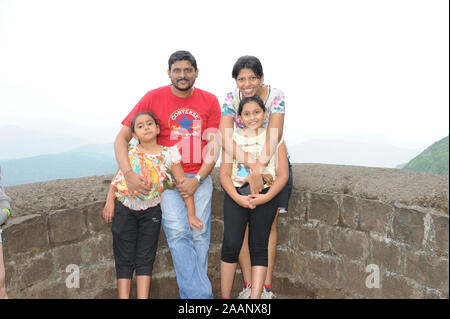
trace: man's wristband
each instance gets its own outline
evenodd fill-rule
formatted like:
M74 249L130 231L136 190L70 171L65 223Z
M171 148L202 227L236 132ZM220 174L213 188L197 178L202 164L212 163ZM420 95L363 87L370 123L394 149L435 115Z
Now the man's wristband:
M196 174L195 177L198 181L200 185L203 183L204 179L198 174Z
M10 210L7 208L2 208L2 211L5 212L8 217L10 216Z

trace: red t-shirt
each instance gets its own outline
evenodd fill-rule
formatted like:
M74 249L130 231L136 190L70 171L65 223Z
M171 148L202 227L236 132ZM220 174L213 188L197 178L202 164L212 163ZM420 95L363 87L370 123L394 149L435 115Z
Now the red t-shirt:
M170 84L147 92L144 96L121 123L129 127L134 115L140 112L150 111L154 113L159 121L160 131L157 141L159 145L168 146L172 146L176 144L182 156L181 164L186 173L197 173L201 166L203 161L203 148L207 145L206 135L204 136L206 130L216 132L218 128L221 115L221 111L217 97L209 92L196 88L191 96L186 98L182 98L178 97L172 93Z

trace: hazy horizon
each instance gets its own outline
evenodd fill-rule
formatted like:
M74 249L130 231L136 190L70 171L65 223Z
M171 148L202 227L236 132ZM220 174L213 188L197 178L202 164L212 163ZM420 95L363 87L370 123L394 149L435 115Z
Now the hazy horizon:
M137 1L20 1L0 0L0 128L10 124L21 128L86 139L88 143L107 143L114 140L122 120L148 90L168 84L167 61L170 54L179 48L191 51L197 59L199 74L195 86L215 93L221 105L225 94L236 87L231 75L232 66L239 56L249 54L257 56L263 64L266 83L283 90L286 96L286 114L284 134L289 146L312 140L342 139L371 144L388 143L397 147L422 149L449 134L449 3L445 1L406 0L374 1L343 0L339 1L229 1L225 3L193 0L188 7L184 1L159 2Z

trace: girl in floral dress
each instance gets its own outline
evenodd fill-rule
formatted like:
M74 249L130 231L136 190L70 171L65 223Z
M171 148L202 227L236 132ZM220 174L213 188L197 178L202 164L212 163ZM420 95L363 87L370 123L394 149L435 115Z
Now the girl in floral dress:
M176 146L170 147L164 147L157 144L157 137L159 133L159 126L156 118L150 111L136 114L130 125L133 137L139 141L138 145L129 144L128 149L129 160L133 171L145 177L151 190L143 197L137 196L129 191L124 178L131 170L123 172L119 169L111 183L110 192L114 192L115 197L110 196L106 198L115 198L113 217L106 208L103 213L106 222L112 221L113 247L116 271L117 285L119 298L129 298L130 289L133 272L136 271L137 299L148 299L153 265L155 259L161 223L161 210L160 205L162 192L166 189L175 187L175 181L184 177L184 172L180 164L181 156ZM189 197L184 199L187 207L189 224L192 229L196 227L202 229L203 225L200 219L196 217L193 197Z

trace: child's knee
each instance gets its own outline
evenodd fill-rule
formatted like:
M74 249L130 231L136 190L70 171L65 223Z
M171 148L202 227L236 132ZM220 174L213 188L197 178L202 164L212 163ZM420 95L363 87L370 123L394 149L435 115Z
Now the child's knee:
M239 255L241 246L242 243L237 241L231 238L229 239L224 239L222 247L222 258L221 256L222 261L230 263L236 263L238 260Z
M268 251L267 242L266 244L262 243L251 243L249 246L251 261L251 265L254 266L263 266L267 267L268 263Z

